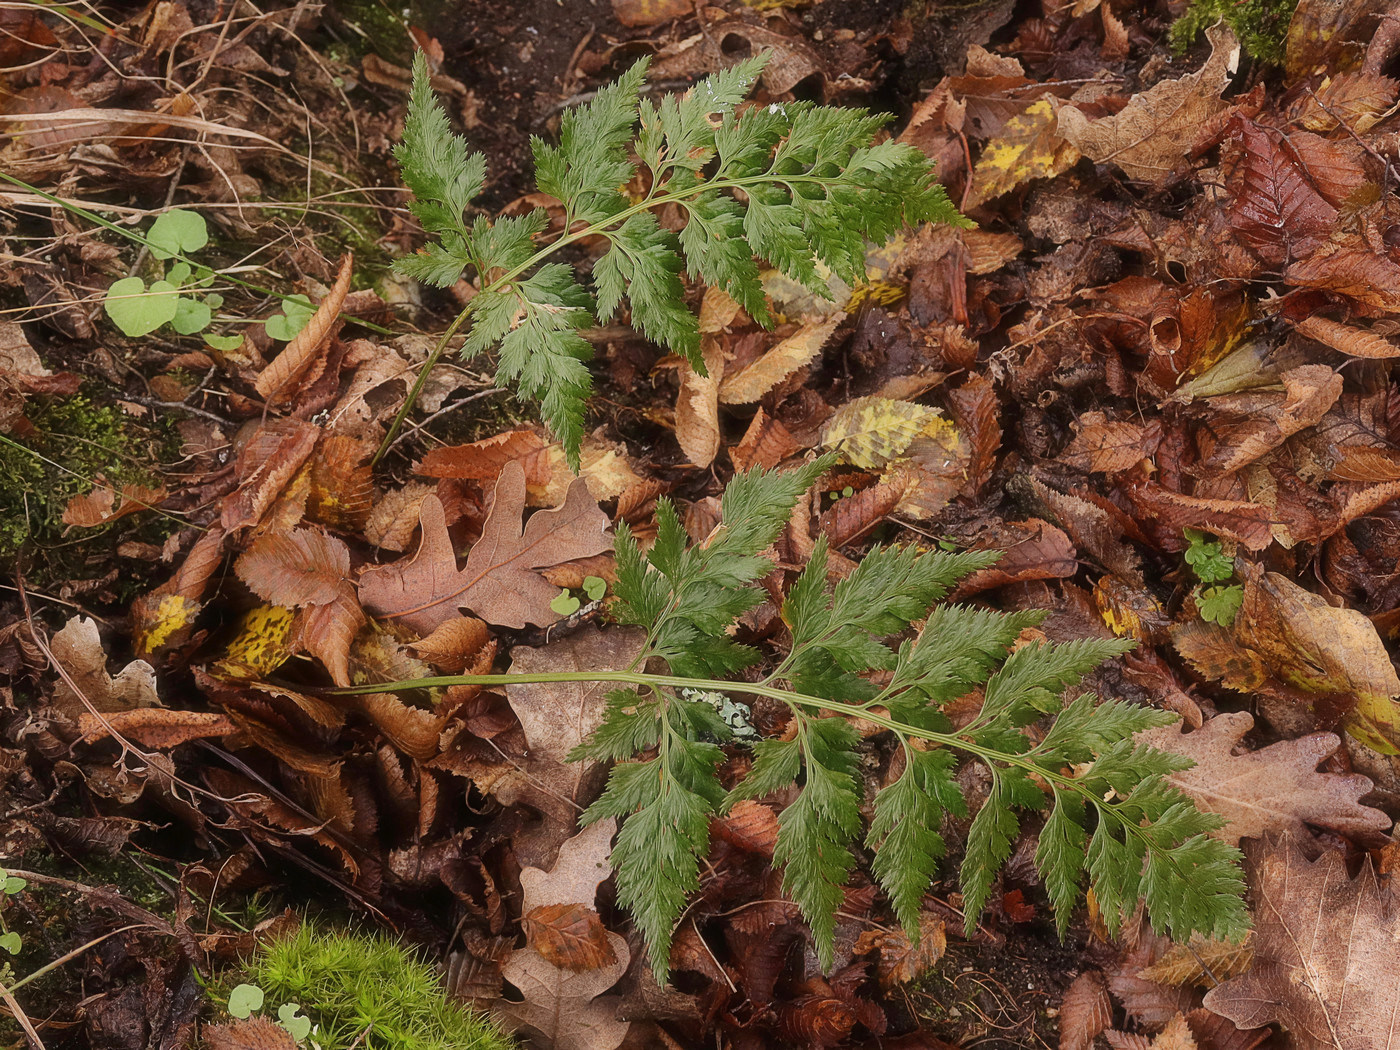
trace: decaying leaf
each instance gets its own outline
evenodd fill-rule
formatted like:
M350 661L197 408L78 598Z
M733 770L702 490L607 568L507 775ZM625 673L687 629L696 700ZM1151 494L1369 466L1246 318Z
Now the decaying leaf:
M1336 402L1342 391L1342 376L1325 365L1304 365L1283 374L1285 392L1281 399L1273 399L1241 423L1213 428L1214 448L1207 448L1201 465L1208 470L1227 474L1253 462L1280 445L1289 437L1308 427L1316 425Z
M706 467L713 461L720 448L720 435L718 413L720 383L724 377L725 359L718 343L711 337L703 337L702 351L707 374L702 375L684 361L681 365L680 388L676 404L675 421L676 437L689 462L698 467Z
M1183 1014L1177 1013L1162 1031L1153 1037L1110 1030L1104 1033L1106 1039L1113 1050L1199 1050L1198 1045Z
M71 619L49 640L51 651L65 673L55 681L53 704L60 712L73 719L90 710L106 713L160 706L154 668L144 660L131 661L116 676L108 675L105 654L96 622L90 618L79 616Z
M864 931L857 939L853 954L877 951L876 973L881 985L888 988L906 984L915 979L934 965L943 955L946 949L945 923L934 915L924 914L920 916L920 936L917 944L911 942L902 930L885 930L875 929Z
M1213 51L1204 66L1195 73L1175 80L1166 80L1133 97L1120 113L1092 121L1071 105L1062 106L1058 113L1058 133L1095 162L1113 162L1133 179L1161 186L1183 161L1199 137L1203 126L1227 104L1219 97L1239 59L1240 48L1232 33L1221 24L1207 31Z
M1371 779L1359 775L1318 772L1317 767L1340 747L1340 739L1331 733L1315 733L1299 739L1280 741L1254 752L1233 753L1255 722L1248 712L1220 713L1193 732L1183 733L1181 723L1140 733L1137 742L1190 757L1197 765L1167 778L1195 801L1200 809L1217 813L1230 822L1213 834L1235 845L1241 838L1281 832L1304 841L1308 837L1307 823L1364 840L1382 835L1390 826L1390 819L1382 811L1361 805L1358 800L1372 789Z
M1246 843L1246 869L1255 906L1254 965L1250 971L1208 991L1204 1005L1246 1030L1279 1021L1300 1047L1339 1050L1391 1050L1400 1044L1400 926L1393 888L1381 885L1369 857L1363 860L1358 876L1350 878L1342 854L1326 849L1317 861L1309 861L1293 839L1271 839Z
M974 169L966 207L975 207L1034 179L1053 177L1071 168L1079 161L1080 152L1057 127L1056 114L1049 99L1041 99L1007 122L998 137L988 143Z
M1076 977L1064 994L1060 1007L1060 1050L1091 1050L1097 1036L1111 1025L1113 1016L1111 1000L1103 972L1090 969Z
M109 485L98 483L90 492L72 497L65 506L62 515L64 524L81 527L93 527L112 523L130 514L152 508L166 498L165 488L151 488L135 484L124 484L120 492L121 503L116 502L118 493Z
M85 742L91 743L115 734L141 746L159 749L168 749L191 740L227 736L238 728L224 715L212 712L178 711L165 708L139 708L128 711L119 711L98 715L86 711L78 716L78 725Z
M225 1025L209 1025L202 1031L208 1050L296 1050L297 1042L286 1028L267 1018L255 1017Z
M789 375L812 362L840 323L845 319L845 313L837 313L824 320L806 324L791 335L779 342L751 364L735 372L726 372L718 388L719 402L725 404L744 404L757 401L766 393Z
M530 1030L555 1050L614 1050L627 1035L631 1022L616 1020L618 997L603 995L624 973L630 960L630 952L625 939L614 933L607 933L607 939L616 960L610 964L576 972L552 964L531 947L514 951L502 968L503 977L523 994L523 1002L497 1002L494 1007L495 1016L508 1026Z
M1240 643L1258 653L1274 676L1306 692L1354 694L1357 702L1345 725L1350 734L1374 749L1389 754L1400 754L1400 680L1373 623L1360 611L1335 607L1276 572L1250 572L1246 578L1242 606L1234 627Z
M607 519L588 494L585 481L575 480L562 507L533 514L522 530L520 522L525 502L525 474L518 462L505 464L495 488L495 498L480 539L470 550L465 568L459 569L440 500L434 495L424 497L419 511L423 537L414 557L365 571L359 581L359 596L365 607L382 620L395 620L425 636L463 610L470 610L487 622L510 627L552 623L560 617L549 606L559 591L533 570L612 549Z
M822 435L822 445L838 452L851 463L864 469L877 470L903 453L930 422L938 417L938 410L909 402L873 396L852 400L840 408L827 422Z
M1222 940L1206 940L1196 933L1187 944L1175 944L1154 964L1140 971L1139 976L1156 983L1172 986L1197 985L1212 987L1249 969L1253 960L1253 950L1250 944L1250 934L1238 943Z
M347 253L341 260L335 284L307 323L258 377L255 385L260 396L270 401L285 393L299 376L306 371L331 335L338 322L339 314L348 293L353 271L353 254Z

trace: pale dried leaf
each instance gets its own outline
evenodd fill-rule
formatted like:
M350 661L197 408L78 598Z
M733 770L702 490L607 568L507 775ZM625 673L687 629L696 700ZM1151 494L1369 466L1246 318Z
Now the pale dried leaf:
M734 373L726 373L719 387L719 402L726 404L744 404L757 401L766 393L785 378L813 361L846 315L837 313L822 321L808 323L770 349L750 365Z
M144 660L132 661L115 676L108 675L106 659L96 622L90 618L79 616L71 619L50 640L49 644L55 660L65 672L54 684L54 706L71 719L91 709L105 713L160 706L154 668Z
M675 421L676 437L688 461L697 467L708 467L718 453L721 441L718 416L719 387L724 375L724 356L717 342L707 337L702 342L703 357L708 375L702 376L687 363L682 363L680 388L676 404Z
M495 1016L506 1024L526 1027L545 1040L555 1050L614 1050L627 1035L631 1023L616 1020L617 997L602 995L625 973L630 957L626 939L609 932L607 938L617 960L611 964L577 973L551 964L532 948L524 948L513 952L502 968L503 977L520 991L524 998L521 1003L499 1002L494 1007Z
M255 386L260 396L269 401L273 400L289 386L308 366L323 347L337 323L340 311L348 293L353 271L353 255L347 252L341 259L336 282L306 324L257 378Z
M616 819L608 818L594 823L562 845L555 864L548 872L532 867L522 867L520 878L523 894L522 911L527 912L544 906L579 903L592 907L595 902L598 886L613 873L609 863L612 839L617 829Z
M1189 943L1173 945L1157 962L1141 971L1139 977L1169 986L1198 985L1212 987L1249 969L1253 960L1253 950L1250 944L1250 933L1239 943L1222 940L1208 940L1194 933Z

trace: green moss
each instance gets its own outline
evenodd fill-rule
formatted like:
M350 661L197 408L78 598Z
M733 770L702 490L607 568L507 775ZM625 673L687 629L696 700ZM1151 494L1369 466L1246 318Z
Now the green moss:
M98 405L82 393L64 400L33 399L26 412L35 432L21 440L0 443L0 561L11 561L27 543L35 549L28 568L36 585L84 576L83 564L98 530L76 530L65 539L62 512L70 498L89 491L99 475L118 488L127 483L154 485L154 467L164 455L172 454L179 445L168 420L146 426L115 407ZM158 543L173 527L167 519L153 516L141 538Z
M250 962L244 981L257 985L266 994L264 1013L274 1017L279 1006L295 1002L318 1028L313 1038L325 1050L346 1050L353 1045L370 1050L513 1050L516 1044L485 1019L447 1000L436 972L401 944L383 935L330 932L307 923L290 936L267 944Z
M1192 0L1186 13L1171 26L1170 38L1173 49L1178 53L1184 52L1206 28L1223 19L1239 40L1247 53L1256 59L1273 64L1281 64L1284 59L1286 34L1299 0Z

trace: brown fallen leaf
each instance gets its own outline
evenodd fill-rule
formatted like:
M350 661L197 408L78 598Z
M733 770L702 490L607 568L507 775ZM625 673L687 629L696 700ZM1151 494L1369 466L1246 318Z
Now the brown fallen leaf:
M1238 118L1231 122L1234 151L1223 175L1233 197L1228 213L1232 226L1262 262L1274 266L1308 255L1328 239L1338 211L1317 192L1305 177L1281 132Z
M528 947L537 951L542 959L554 966L578 973L611 965L616 962L616 955L600 916L592 907L578 903L541 905L527 911L521 919Z
M1319 422L1336 402L1342 391L1342 376L1325 365L1304 365L1286 372L1282 378L1286 390L1281 398L1275 395L1242 423L1212 427L1213 448L1203 447L1202 469L1213 473L1230 473L1253 462L1279 446L1292 435Z
M622 25L635 28L659 25L690 14L693 9L692 0L612 0L613 14Z
M1392 822L1382 811L1361 805L1358 800L1372 789L1372 780L1361 775L1318 772L1317 767L1340 747L1341 741L1333 733L1315 733L1299 739L1280 741L1255 752L1233 753L1255 722L1247 712L1219 714L1191 733L1183 733L1181 723L1140 732L1135 742L1192 758L1196 766L1170 775L1167 779L1197 802L1199 809L1219 814L1230 822L1212 835L1234 845L1241 839L1277 831L1305 841L1309 834L1306 823L1365 840L1384 834Z
M800 449L801 445L780 421L759 408L739 444L730 448L729 453L736 470L749 470L756 466L770 471Z
M1255 906L1254 965L1250 971L1206 992L1205 1007L1247 1030L1279 1021L1299 1047L1338 1050L1394 1050L1400 1043L1400 924L1400 912L1392 887L1380 883L1369 858L1363 859L1359 875L1350 879L1342 854L1328 850L1311 863L1295 841L1285 837L1246 843L1246 869Z
M724 376L725 359L719 344L713 337L702 337L702 352L707 374L702 376L686 362L681 363L680 386L675 413L675 433L681 449L689 462L698 467L708 467L718 453L721 442L718 414L720 384Z
M77 720L84 742L91 743L116 734L141 746L157 749L168 749L191 740L227 736L238 729L225 715L212 712L177 711L165 708L140 708L132 711L113 712L100 716L84 711Z
M522 529L520 523L525 503L525 473L518 461L505 464L495 487L494 501L480 538L470 551L465 568L459 569L441 502L435 494L424 497L420 509L422 536L418 552L411 558L366 570L359 579L360 602L380 619L395 620L424 636L467 609L491 624L517 628L554 623L560 616L548 607L559 591L533 570L612 549L607 518L588 494L586 482L577 478L560 508L534 513Z
M65 525L84 527L93 527L112 523L130 514L151 508L165 499L167 494L164 488L151 488L135 484L124 484L120 492L121 502L116 504L117 492L99 478L92 491L72 497L66 504L62 513L62 520Z
M1155 964L1140 971L1139 977L1168 986L1199 985L1211 987L1246 971L1252 965L1253 955L1249 934L1239 943L1222 940L1207 940L1198 934L1193 934L1189 943L1173 945Z
M49 644L55 660L64 672L54 684L53 704L62 714L74 719L93 709L104 714L160 706L161 702L156 690L155 669L144 660L131 661L114 677L106 669L106 657L96 622L90 618L78 616L71 619L51 637Z
M1081 470L1108 473L1117 473L1127 470L1141 462L1150 452L1146 438L1147 426L1124 420L1108 420L1102 412L1085 412L1077 421L1075 436L1060 456L1062 460Z
M1120 113L1091 121L1074 106L1062 105L1058 112L1058 134L1095 162L1113 162L1132 179L1161 186L1184 160L1210 118L1227 107L1220 95L1239 59L1239 45L1232 33L1221 24L1206 31L1212 46L1211 56L1199 71L1179 79L1162 81L1132 98Z
M1091 1050L1098 1035L1107 1029L1112 1022L1113 1010L1105 978L1101 971L1089 970L1077 976L1063 995L1059 1016L1060 1050Z
M286 392L320 352L337 324L341 308L348 293L353 271L353 255L347 252L341 259L335 284L306 324L256 379L255 386L259 395L270 402Z
M598 886L612 874L609 862L612 838L617 829L616 819L609 818L594 823L564 843L559 849L557 859L549 871L527 866L521 869L520 881L523 893L522 910L526 912L542 907L560 904L581 903L590 907L595 903Z
M511 430L471 444L436 448L428 451L414 469L425 477L466 479L493 483L506 463L519 460L525 467L528 487L540 486L548 480L547 456L542 455L549 444L538 434L531 430Z
M1234 626L1239 643L1259 654L1271 673L1283 682L1309 692L1352 694L1357 701L1346 722L1347 731L1366 745L1385 754L1400 754L1400 678L1372 621L1358 610L1337 608L1279 574L1247 566L1242 605Z
M1080 152L1061 128L1058 132L1056 114L1048 98L1033 103L1021 113L1006 122L999 136L988 143L974 167L965 207L972 208L1009 192L1018 186L1035 179L1051 178L1066 171L1079 161Z
M1162 1031L1152 1038L1146 1036L1110 1030L1104 1033L1105 1038L1113 1050L1198 1050L1198 1045L1192 1033L1185 1016L1181 1013L1177 1013Z
M1385 359L1400 357L1400 347L1380 334L1315 315L1294 322L1295 329L1302 334L1349 356L1376 359Z
M943 920L930 914L920 914L920 936L917 944L910 941L903 930L872 929L861 932L851 953L859 955L873 951L877 952L876 972L880 985L886 989L906 984L920 976L934 965L943 955L946 949L946 934Z
M808 323L778 343L751 364L735 372L725 372L718 389L719 402L731 405L754 403L781 381L799 369L811 363L820 353L822 348L846 315L839 312L821 321Z
M631 956L626 940L618 934L606 933L615 957L614 963L576 973L550 963L535 949L525 948L514 951L502 967L502 977L520 991L524 1000L518 1003L501 1001L494 1004L493 1016L511 1028L523 1028L535 1034L555 1050L614 1050L627 1035L631 1022L616 1019L618 996L603 995L626 971Z
M203 1038L208 1050L296 1050L297 1043L288 1030L270 1019L258 1017L223 1025L209 1025L203 1029Z
M1386 255L1379 254L1362 245L1327 243L1307 257L1290 265L1284 275L1285 282L1296 287L1314 289L1348 297L1367 307L1388 312L1400 311L1400 267Z

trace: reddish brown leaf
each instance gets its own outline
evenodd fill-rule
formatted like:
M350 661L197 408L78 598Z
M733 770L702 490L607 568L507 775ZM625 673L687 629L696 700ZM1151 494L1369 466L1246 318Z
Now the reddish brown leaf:
M967 468L967 489L976 494L989 479L995 464L995 456L1002 443L1002 433L998 417L999 405L994 386L988 376L976 375L949 394L949 406L959 429L965 438L970 449L970 458Z
M1400 357L1400 347L1378 333L1348 325L1319 316L1313 315L1293 322L1297 331L1307 337L1321 342L1335 350L1351 356L1375 359L1385 359Z
M917 944L912 943L902 930L871 929L860 933L852 952L858 955L873 951L877 951L876 972L880 985L886 989L909 983L931 968L943 955L946 949L946 934L943 920L928 914L920 915L920 938Z
M551 964L577 973L615 964L617 956L601 920L596 911L583 903L544 905L533 909L522 917L522 924L529 947Z
M895 508L913 479L906 473L896 473L889 478L838 501L820 515L819 531L827 536L832 547L837 549L860 538L878 526Z
M522 530L520 521L525 502L525 474L518 461L505 464L495 488L495 498L480 539L470 550L465 568L459 569L440 500L435 495L424 498L419 512L423 538L414 557L365 571L359 581L361 602L381 619L396 620L425 636L466 608L490 623L522 629L528 623L544 625L560 618L549 606L559 591L533 570L612 549L607 519L588 494L585 480L576 479L562 507L533 514Z
M449 674L460 674L467 665L490 641L490 633L485 623L475 617L459 616L443 622L430 635L412 644L412 649L439 669Z
M1259 504L1242 501L1208 499L1182 495L1153 482L1142 482L1125 488L1125 493L1142 514L1153 517L1156 523L1178 534L1185 527L1199 528L1237 541L1252 551L1264 550L1272 541L1271 514L1268 508Z
M105 738L114 733L141 746L157 749L169 749L191 740L222 737L234 732L236 727L225 715L212 712L179 711L163 708L141 708L130 711L111 712L101 717L86 711L78 715L78 725L85 742L91 743Z
M1325 242L1337 220L1337 212L1306 180L1280 132L1243 118L1234 123L1233 140L1240 153L1225 179L1232 195L1230 222L1245 243L1268 265L1279 265L1290 259L1304 258Z
M996 529L988 530L978 540L977 548L1001 550L1005 552L996 564L971 574L960 583L950 600L960 601L973 594L1015 582L1044 579L1068 579L1080 570L1075 548L1064 531L1040 519L1031 519L1026 521L1000 523Z
M292 607L330 604L349 591L350 560L349 549L342 541L316 529L298 528L287 534L264 534L235 562L235 574L259 596L272 604Z
M734 805L726 815L714 818L711 823L712 833L742 850L772 857L779 828L777 818L772 808L752 800L741 800Z
M1286 282L1294 286L1316 289L1351 298L1364 305L1385 311L1400 309L1400 267L1388 258L1363 247L1326 245L1306 258L1289 266L1285 274Z
M1080 470L1107 473L1117 473L1130 469L1152 454L1152 446L1146 441L1146 429L1143 425L1121 420L1109 420L1100 412L1087 412L1079 418L1074 439L1061 454L1061 459Z
M1280 445L1290 436L1319 422L1337 400L1342 391L1342 376L1325 365L1305 365L1283 373L1284 393L1242 423L1214 428L1215 447L1206 451L1201 464L1206 471L1228 473L1253 462Z
M801 446L783 424L775 418L770 416L760 407L738 445L730 448L730 458L737 470L747 470L757 467L767 470L772 470L788 457L799 450Z
M1096 1037L1112 1024L1112 1007L1106 982L1103 973L1097 970L1091 970L1083 973L1074 980L1066 991L1060 1006L1060 1050L1091 1050Z
M543 486L549 477L548 457L543 455L549 444L532 430L512 430L469 444L431 449L416 466L416 472L427 477L466 479L493 483L507 462L520 461L525 469L527 487Z
M227 1025L210 1025L204 1028L203 1037L208 1050L297 1050L297 1044L289 1031L270 1019L259 1017L235 1022Z
M229 532L257 524L288 482L306 463L322 433L318 427L300 420L273 420L258 428L239 453L235 465L240 487L225 498L221 509L223 530Z
M62 513L62 521L69 526L92 527L108 524L132 513L151 508L166 498L165 488L150 488L134 484L122 485L120 506L115 504L116 494L112 488L104 483L99 483L88 493L76 496L69 500Z
M332 434L320 441L310 464L309 486L305 511L307 519L332 528L353 532L363 528L375 503L375 492L368 460L373 447L354 438Z
M336 282L307 323L257 378L255 386L260 396L271 402L286 392L320 352L337 324L340 311L348 292L353 271L353 255L347 252L341 259Z
M1400 89L1400 83L1391 78L1365 72L1342 72L1331 76L1314 92L1308 93L1298 118L1300 124L1312 131L1329 132L1344 124L1352 132L1364 132L1376 123L1377 118L1392 106Z

